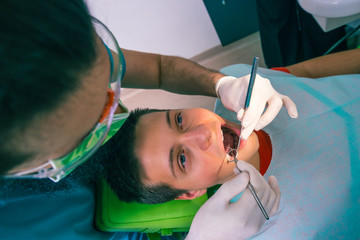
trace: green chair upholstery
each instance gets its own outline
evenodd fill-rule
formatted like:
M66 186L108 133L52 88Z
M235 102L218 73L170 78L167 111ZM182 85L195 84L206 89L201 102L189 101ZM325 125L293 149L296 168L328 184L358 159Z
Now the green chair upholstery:
M150 233L159 233L162 235L172 235L173 232L187 232L189 229L193 218L197 211L208 198L207 194L192 200L175 200L160 204L150 204L128 203L120 201L104 179L99 180L97 188L95 224L98 229L102 231L112 232L121 231Z

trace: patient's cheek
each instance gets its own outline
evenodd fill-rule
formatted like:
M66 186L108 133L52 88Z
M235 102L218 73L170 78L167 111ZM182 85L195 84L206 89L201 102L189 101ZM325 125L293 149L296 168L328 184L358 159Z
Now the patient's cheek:
M240 159L247 162L252 158L253 158L256 153L258 152L259 146L259 142L256 134L253 132L246 141L243 141L243 139L241 144L243 145L243 146L239 148L238 157L238 159Z
M244 140L242 139L239 146L239 150L241 150L244 146L245 148L246 143L247 145L247 140Z

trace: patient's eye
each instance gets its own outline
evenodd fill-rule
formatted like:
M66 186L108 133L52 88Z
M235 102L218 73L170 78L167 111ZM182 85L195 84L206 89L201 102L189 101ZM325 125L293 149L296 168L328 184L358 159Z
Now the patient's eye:
M183 151L182 151L179 157L179 163L181 170L183 170L184 172L186 165L186 161L187 163L186 157Z
M181 128L179 129L183 129L183 128L182 124L183 120L181 112L177 114L176 117L176 121L177 125Z

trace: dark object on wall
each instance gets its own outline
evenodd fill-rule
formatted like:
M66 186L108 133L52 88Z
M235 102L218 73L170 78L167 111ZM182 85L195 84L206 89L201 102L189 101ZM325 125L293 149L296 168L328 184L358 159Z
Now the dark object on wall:
M203 0L216 31L220 39L222 46L224 46L244 37L249 35L259 30L258 20L256 8L256 4L254 0Z
M336 43L340 39L345 36L345 27L338 28L329 32L324 32L320 27L313 17L299 6L296 0L278 0L274 1L264 0L256 0L257 8L259 19L259 25L262 49L266 65L270 68L282 66L286 66L322 55ZM346 42L344 42L335 48L332 52L342 51L347 49Z

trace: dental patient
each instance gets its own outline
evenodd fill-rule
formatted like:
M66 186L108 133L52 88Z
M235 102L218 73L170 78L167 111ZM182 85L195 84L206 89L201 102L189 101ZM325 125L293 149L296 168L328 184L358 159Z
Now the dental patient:
M360 219L360 152L360 48L322 57L279 69L285 72L259 68L258 74L269 79L274 87L289 96L296 104L300 116L295 120L290 118L284 110L262 131L253 133L240 147L237 159L248 162L261 172L265 173L264 178L274 175L277 179L281 190L281 211L276 218L276 224L260 235L259 239L357 239L360 234L358 223ZM116 136L109 140L102 162L103 174L121 200L155 203L176 199L190 199L204 194L209 187L223 183L234 176L234 163L228 161L227 153L237 145L240 126L236 114L228 110L217 100L214 113L203 109L188 109L163 111L149 110L136 110L120 130L126 132L126 138L117 139ZM222 69L223 73L233 76L240 76L250 72L251 66L243 64L238 64Z
M147 203L159 203L177 199L191 199L203 195L209 187L223 183L233 177L235 164L228 161L233 159L232 154L238 143L241 126L234 115L218 104L216 108L216 113L203 109L159 110L142 109L134 111L120 130L121 134L127 137L120 139L114 137L103 151L105 155L103 162L105 178L121 200L129 202L133 201ZM261 174L265 174L271 162L273 148L290 157L278 162L287 161L291 162L290 156L301 148L305 142L301 142L293 151L282 147L294 140L294 136L302 136L297 132L288 136L279 134L289 128L289 124L297 125L301 122L301 118L292 122L288 122L288 117L283 119L275 119L273 124L263 131L254 131L249 138L240 145L237 158L254 166ZM348 64L343 69L336 61L342 58L358 59L359 49L319 58L322 62L315 59L291 66L286 69L299 76L318 77L347 72L359 71L356 64ZM307 88L301 89L298 78L294 77L290 83L289 74L282 76L283 72L265 70L269 72L269 77L275 73L281 75L275 79L285 79L279 87L284 88L284 92L290 91L297 94L299 99L297 105L304 107L304 112L317 114L318 110L315 99L305 106L303 98L307 98L313 94L314 90ZM321 81L305 78L303 84L318 85ZM276 125L276 131L270 131L272 139L264 132ZM338 98L338 93L328 92L329 96L334 99ZM315 66L315 71L311 72L311 66ZM331 68L329 62L337 65ZM337 82L333 85L336 90ZM309 120L307 124L313 124ZM292 82L294 86L290 88Z
M205 194L208 188L215 185L221 184L235 176L234 170L235 164L227 160L233 158L227 155L231 149L235 149L239 140L241 125L229 121L206 109L195 108L193 109L169 110L159 110L139 109L132 112L120 131L127 136L121 143L117 142L120 149L113 150L114 146L108 146L113 149L106 152L107 162L113 162L105 175L108 181L121 200L129 202L134 201L148 203L158 203L178 199L192 199ZM271 144L270 139L264 131L252 132L247 141L243 141L238 152L238 158L249 163L264 175L270 163L271 155Z

